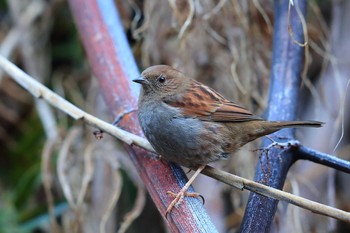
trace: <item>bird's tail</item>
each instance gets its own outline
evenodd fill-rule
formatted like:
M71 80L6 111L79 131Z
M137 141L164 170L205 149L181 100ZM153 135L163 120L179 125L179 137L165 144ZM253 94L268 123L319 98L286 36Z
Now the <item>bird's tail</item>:
M290 128L309 127L323 127L321 126L325 123L317 121L265 121L263 125L262 126L265 132L264 133L265 135L268 134L275 132L283 128Z

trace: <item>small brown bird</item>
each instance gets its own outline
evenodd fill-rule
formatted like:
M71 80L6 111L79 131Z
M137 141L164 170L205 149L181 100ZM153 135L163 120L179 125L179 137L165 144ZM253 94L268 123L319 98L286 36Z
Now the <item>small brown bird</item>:
M178 194L170 193L176 197L167 209L167 215L174 206L178 202L185 196L198 196L198 194L186 194L187 189L195 178L205 167L209 163L226 158L247 143L260 137L288 127L321 127L323 123L314 121L298 121L288 122L266 121L254 115L246 109L226 99L217 92L201 83L187 77L179 71L167 65L156 65L148 68L142 72L141 77L132 81L142 84L142 88L139 99L138 114L140 124L147 139L158 153L167 160L196 170L196 172L190 180L181 190Z

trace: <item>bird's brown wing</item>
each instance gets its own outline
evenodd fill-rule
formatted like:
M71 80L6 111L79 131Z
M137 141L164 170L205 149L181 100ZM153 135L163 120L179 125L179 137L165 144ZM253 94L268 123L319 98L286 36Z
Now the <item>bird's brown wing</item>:
M164 99L165 103L171 106L176 107L182 110L182 114L187 117L194 117L205 121L228 122L239 122L246 121L262 119L252 114L249 110L248 110L226 99L221 95L212 89L198 82L194 81L190 89L188 89L192 91L186 93L186 95L177 96L172 98Z

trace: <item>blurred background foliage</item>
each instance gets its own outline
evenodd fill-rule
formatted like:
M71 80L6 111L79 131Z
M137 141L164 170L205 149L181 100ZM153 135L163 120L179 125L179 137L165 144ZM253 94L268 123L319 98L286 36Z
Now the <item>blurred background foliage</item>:
M73 121L61 112L43 106L1 72L0 90L0 232L99 232L102 227L108 232L166 232L165 224L146 192L122 146L107 135L102 141L96 141L92 135L93 129ZM183 0L167 1L117 0L116 3L137 62L141 69L154 64L168 64L213 87L229 98L237 101L257 114L263 114L267 102L272 46L273 18L273 2L268 0L236 1L187 1ZM98 86L91 73L67 2L63 0L0 0L0 53L53 90L78 106L107 121L113 121L100 96ZM345 1L309 1L307 24L310 41L310 58L307 62L309 83L302 87L301 118L323 120L319 111L312 103L311 99L324 103L325 96L336 91L326 92L319 80L328 75L327 70L334 59L340 59L332 45L331 41L337 38L345 52L350 44L340 39L350 37L346 29L342 35L336 33L331 40L332 25L337 8L350 9L350 5ZM350 194L346 176L309 163L298 165L290 171L285 190L349 211L348 198ZM202 176L194 186L206 199L206 207L219 232L236 232L241 222L248 194L235 190ZM349 225L325 218L281 203L272 230L278 232L350 232ZM258 157L249 150L257 148L259 144L255 142L240 151L228 161L215 165L230 172L252 179ZM300 137L308 144L327 152L333 147L323 148L323 141L312 133L300 133ZM349 160L348 136L344 137L339 155ZM349 67L333 68L341 74L348 74ZM346 24L349 17L344 17L339 28ZM346 55L341 64L349 64ZM14 36L11 40L6 40L12 32ZM100 223L110 217L105 226ZM184 27L186 20L191 22L188 27ZM335 116L340 109L334 108ZM338 91L345 94L345 88ZM116 204L116 208L107 208ZM190 19L191 10L194 16Z

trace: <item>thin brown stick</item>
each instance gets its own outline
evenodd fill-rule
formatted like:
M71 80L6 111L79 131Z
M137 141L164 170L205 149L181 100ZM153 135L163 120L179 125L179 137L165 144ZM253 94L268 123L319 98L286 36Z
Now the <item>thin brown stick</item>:
M112 196L108 202L108 203L107 207L102 216L99 228L100 232L101 233L105 233L106 231L106 226L107 222L109 219L116 204L117 203L121 193L122 187L122 180L120 172L117 168L113 168L112 166L113 174L113 176L114 180L115 188L113 191Z
M94 171L94 166L92 156L94 149L94 144L89 144L85 150L84 157L84 172L81 186L77 199L77 208L80 209L81 209L83 205L84 199L88 190L89 184L92 180L93 175Z
M52 184L52 173L50 163L51 165L51 158L53 154L54 148L57 142L57 141L50 139L45 143L41 158L42 158L41 169L43 176L43 185L47 202L48 206L50 221L51 227L51 231L54 232L60 232L60 228L59 225L56 220L54 212L54 199L53 194L51 190Z
M345 211L315 202L283 191L269 187L264 185L232 174L208 166L201 172L204 174L220 181L238 189L243 190L245 189L262 195L268 197L284 201L289 203L311 211L315 213L321 214L327 216L347 222L350 222L350 213Z
M68 134L68 135L64 141L58 156L57 169L58 178L62 188L64 195L66 198L70 206L76 211L77 209L77 203L75 200L72 188L69 182L69 178L67 176L67 171L66 169L67 161L69 154L69 150L73 143L76 138L78 138L81 132L82 131L77 128L72 128Z
M52 91L21 70L16 66L8 60L2 56L0 56L0 67L6 72L20 85L27 90L34 96L37 98L42 98L53 106L61 110L76 120L82 120L88 124L92 126L100 129L107 133L116 137L125 143L129 145L135 144L150 151L154 151L151 145L144 138L130 133L112 125L93 116L85 112Z
M127 213L124 217L123 221L118 231L118 233L122 233L126 232L129 227L133 222L141 213L144 208L146 201L146 191L143 185L142 184L138 184L137 189L137 195L136 200L134 206L131 211Z
M82 120L88 124L101 129L129 145L134 144L150 151L154 151L153 149L146 139L127 132L88 114L56 94L32 78L2 56L0 56L0 68L4 69L10 76L37 98L42 98L57 108L65 112L77 120ZM216 169L207 166L202 172L204 174L241 190L245 189L265 196L287 202L313 212L348 222L350 222L350 213L300 197L291 194L277 189L272 188L250 180Z

